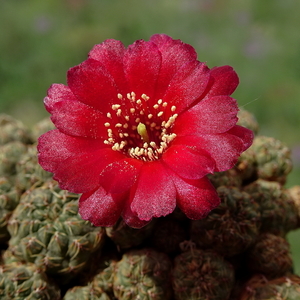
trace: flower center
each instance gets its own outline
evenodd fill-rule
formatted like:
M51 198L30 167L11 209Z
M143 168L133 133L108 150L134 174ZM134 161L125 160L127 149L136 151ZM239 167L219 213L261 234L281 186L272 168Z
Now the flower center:
M111 107L111 111L106 114L108 120L104 125L107 129L107 139L103 142L111 147L115 151L119 151L133 158L149 161L155 160L159 158L172 140L176 137L176 134L171 132L173 124L178 115L175 113L176 106L171 106L160 98L153 106L149 105L149 97L143 93L137 100L135 92L127 93L126 98L121 94L116 95L121 103L126 103L126 105L114 104Z

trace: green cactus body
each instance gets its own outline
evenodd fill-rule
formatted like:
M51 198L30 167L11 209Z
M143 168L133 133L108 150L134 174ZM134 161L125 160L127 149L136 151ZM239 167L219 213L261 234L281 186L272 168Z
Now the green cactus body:
M295 210L297 214L297 226L295 227L299 228L300 226L300 185L296 185L286 190L286 191L293 202L295 207Z
M117 262L114 258L109 260L102 260L101 268L96 275L93 280L93 284L99 288L100 288L105 292L110 295L113 294L113 290L114 276Z
M55 182L49 182L38 189L28 190L21 198L20 203L15 210L9 222L8 229L11 235L9 243L9 248L15 257L21 261L33 262L47 273L61 279L61 282L67 282L84 268L95 251L98 251L102 246L104 239L104 229L100 227L94 227L89 222L82 220L78 213L77 195L72 194L60 190Z
M260 273L265 275L269 279L271 279L283 276L292 271L293 265L292 259L290 253L290 249L289 244L284 238L269 233L265 233L260 235L255 244L247 251L246 258L249 270L253 271L255 273Z
M248 111L242 108L240 108L240 109L237 116L238 116L239 120L238 119L237 125L239 125L247 128L253 131L255 135L256 134L257 134L259 130L259 125L254 115Z
M234 284L234 272L232 266L219 255L211 251L205 251L193 248L192 248L174 258L174 267L172 273L172 282L175 300L228 300Z
M49 280L47 276L33 264L27 263L28 264L16 263L0 266L0 299L19 300L23 300L27 299L34 300L61 300L60 289L56 284Z
M7 228L8 222L14 209L15 209L19 202L19 197L20 199L19 193L9 180L5 177L0 177L0 243L3 243L9 240L10 236L8 231Z
M31 131L32 138L34 142L38 142L37 141L40 136L48 131L55 129L55 127L50 118L48 117L40 121L36 124L33 127Z
M100 288L98 288L91 283L87 286L81 287L83 286L76 286L68 290L65 295L63 299L64 300L113 300Z
M251 147L241 154L236 165L235 164L235 168L238 172L239 176L243 182L250 182L257 179L257 169L256 154L253 148Z
M241 187L242 185L242 179L237 170L235 169L231 169L223 172L217 172L213 174L209 174L208 177L212 184L217 188L221 186L232 187Z
M282 277L269 281L262 275L256 275L250 279L245 286L238 300L300 300L300 278L295 275L290 275Z
M46 181L52 179L52 174L42 169L38 163L37 154L36 144L28 146L27 152L21 155L16 165L16 185L19 190L25 191L32 187L32 186L37 187L42 185Z
M32 141L31 135L29 129L21 122L8 115L4 114L0 114L0 145L3 145L13 141L18 141L24 144L30 144Z
M256 155L257 169L257 177L266 180L277 181L283 184L286 180L287 175L289 174L292 169L291 152L289 148L285 146L282 142L274 138L270 137L260 136L256 136L250 149L253 149Z
M21 155L27 152L27 146L22 143L18 141L15 141L7 143L4 145L0 146L0 176L12 176L16 174L16 165L19 160Z
M88 282L81 281L81 286L76 286L68 290L63 300L106 300L115 299L113 296L113 288L114 272L117 261L113 258L99 256L93 263L94 265L98 266L98 270L93 278L89 278ZM80 276L80 279L86 275L81 273L84 276ZM93 266L90 266L89 269L93 268Z
M191 238L199 248L207 249L213 249L222 255L230 257L238 254L246 250L249 246L253 244L259 233L260 225L260 215L258 205L250 196L248 193L239 191L237 188L229 188L222 186L217 189L217 191L221 200L221 204L209 214L206 218L195 221L191 221Z
M169 300L171 297L171 284L170 280L171 262L166 254L158 252L152 249L143 249L139 250L132 250L124 254L121 261L117 262L113 287L115 297L119 300L130 300L134 299L139 300Z
M275 234L284 236L289 230L296 229L298 225L298 220L297 209L295 209L295 204L291 197L289 196L278 182L273 182L259 179L245 187L244 190L250 194L255 201L259 204L259 208L261 213L262 224L261 231L264 232L269 232Z

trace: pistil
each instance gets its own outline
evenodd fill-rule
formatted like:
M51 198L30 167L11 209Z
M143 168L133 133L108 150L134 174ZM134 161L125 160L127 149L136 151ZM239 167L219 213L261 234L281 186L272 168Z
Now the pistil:
M143 141L149 143L149 137L146 126L144 126L146 125L140 122L137 127L137 131L139 135L140 135Z

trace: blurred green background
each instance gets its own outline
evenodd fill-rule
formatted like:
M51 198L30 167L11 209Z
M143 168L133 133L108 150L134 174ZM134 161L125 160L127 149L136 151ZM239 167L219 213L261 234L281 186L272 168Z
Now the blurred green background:
M199 61L206 61L209 67L228 64L234 67L240 77L240 85L234 95L239 104L255 114L259 122L262 134L275 137L286 143L292 150L294 168L287 183L288 187L300 183L300 139L299 135L300 115L300 17L300 1L288 0L130 0L54 0L50 1L32 0L0 0L0 112L4 112L12 115L30 126L47 115L42 102L48 88L53 83L65 83L67 69L85 60L88 52L94 45L108 38L121 39L126 46L138 39L148 40L153 33L165 33L192 45L197 49ZM300 230L289 234L296 271L300 275Z

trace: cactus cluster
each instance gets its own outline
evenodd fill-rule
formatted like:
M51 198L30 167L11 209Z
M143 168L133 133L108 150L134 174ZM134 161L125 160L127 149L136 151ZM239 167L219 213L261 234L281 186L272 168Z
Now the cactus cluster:
M109 300L230 300L300 299L300 278L293 273L293 264L286 238L287 233L300 227L300 185L287 189L285 183L292 166L289 149L281 142L276 139L259 135L258 125L252 114L242 110L239 115L241 124L253 130L256 134L253 145L241 156L234 169L208 176L221 198L221 204L202 220L190 220L178 209L166 217L156 219L141 229L130 228L121 219L112 227L96 227L81 218L78 213L78 195L61 190L50 174L41 169L37 162L36 141L39 135L53 127L46 119L30 130L10 116L0 115L0 246L1 250L0 271L0 299Z

